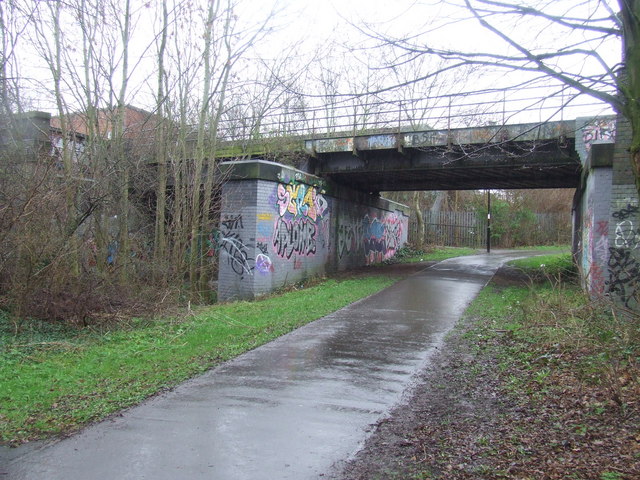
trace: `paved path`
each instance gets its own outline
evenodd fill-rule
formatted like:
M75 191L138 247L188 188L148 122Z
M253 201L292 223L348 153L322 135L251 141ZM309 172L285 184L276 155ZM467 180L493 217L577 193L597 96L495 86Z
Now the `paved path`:
M414 374L423 367L444 336L508 254L491 254L447 260L410 277L379 293L312 323L242 356L114 418L93 426L70 438L38 447L14 450L8 460L5 450L0 479L111 479L210 479L233 480L315 479L331 474L339 463L357 450L371 425L400 401Z

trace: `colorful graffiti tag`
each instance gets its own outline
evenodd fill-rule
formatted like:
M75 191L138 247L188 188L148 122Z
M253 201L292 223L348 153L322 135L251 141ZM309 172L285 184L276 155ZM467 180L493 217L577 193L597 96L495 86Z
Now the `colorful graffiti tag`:
M584 218L583 249L583 267L585 274L586 286L591 293L595 295L603 295L605 292L605 275L604 270L608 257L608 251L609 247L608 234L609 224L607 220L595 220L593 207L589 207Z
M338 225L338 237L337 252L340 259L346 256L359 255L364 255L367 264L380 262L393 256L402 244L403 227L402 218L394 213L387 213L380 216L366 214L362 219L342 222Z
M402 220L395 214L389 214L384 216L380 219L376 217L371 218L366 214L363 220L363 241L365 260L368 264L380 262L393 256L402 243Z
M307 218L314 222L322 218L328 208L328 204L323 195L318 192L316 187L310 186L303 184L278 184L277 191L277 203L280 217L284 217L287 212L291 214L294 218Z
M593 143L599 140L615 140L616 127L615 119L598 119L582 128L582 135L586 151L589 152Z
M261 253L256 256L255 267L258 272L262 274L268 274L274 271L273 265L271 260L265 253Z
M276 205L278 214L273 231L272 244L278 256L288 259L294 254L306 256L314 255L317 251L317 244L320 230L326 232L326 228L322 228L328 215L329 206L327 201L316 187L303 184L284 184L280 183L277 187Z

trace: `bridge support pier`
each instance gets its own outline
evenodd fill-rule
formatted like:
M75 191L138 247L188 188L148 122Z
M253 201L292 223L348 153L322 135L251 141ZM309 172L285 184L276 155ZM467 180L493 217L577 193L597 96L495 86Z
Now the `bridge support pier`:
M618 117L615 123L596 125L590 124L583 134L583 140L597 132L615 132L615 144L611 135L609 140L591 143L589 151L580 152L583 162L582 180L574 201L574 251L585 289L594 297L607 296L623 307L637 312L640 308L640 207L628 150L630 142L630 128L627 121Z
M391 257L407 240L409 207L330 183L320 178L280 164L264 161L239 161L222 164L229 179L223 187L220 226L211 235L219 255L218 297L221 301L251 298L268 293L285 285L296 283L331 272L379 262Z

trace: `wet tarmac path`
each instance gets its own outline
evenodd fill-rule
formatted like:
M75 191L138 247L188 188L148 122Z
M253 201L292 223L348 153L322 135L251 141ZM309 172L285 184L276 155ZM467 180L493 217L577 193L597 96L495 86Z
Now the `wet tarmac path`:
M86 480L91 479L212 479L235 480L316 479L331 475L341 463L357 450L371 426L401 400L413 377L425 364L469 303L505 260L528 254L512 252L458 258L444 261L409 277L382 291L224 364L168 393L159 396L67 439L39 446L16 449L4 458L0 479Z

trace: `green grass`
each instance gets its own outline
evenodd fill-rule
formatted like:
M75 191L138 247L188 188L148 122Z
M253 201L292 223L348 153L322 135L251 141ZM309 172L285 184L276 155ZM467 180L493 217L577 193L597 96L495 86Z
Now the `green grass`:
M412 263L432 261L440 261L450 258L468 255L472 255L478 253L478 250L465 247L438 247L434 249L425 251L420 249L415 249L408 247L402 247L397 253L390 263Z
M561 279L561 278L568 279L577 277L578 273L577 268L573 260L571 253L557 253L553 254L543 255L515 260L508 262L508 265L515 267L521 270L526 274L534 278Z
M515 247L516 250L524 250L545 251L550 251L555 252L559 251L564 252L569 252L571 249L570 245L559 244L557 245L541 245L531 246Z
M519 410L528 413L520 422L520 413L510 417L508 428L524 427L523 436L517 435L516 440L536 452L536 458L548 458L557 452L565 441L574 446L574 452L589 450L593 438L616 445L616 439L637 428L637 407L640 352L640 324L637 312L633 318L612 314L612 304L592 302L576 283L551 280L543 282L531 282L526 286L500 286L492 284L484 288L465 313L467 320L463 336L479 358L483 358L496 377L498 391L511 403L520 406ZM628 478L614 470L626 453L626 447L621 444L610 449L600 465L595 465L588 455L576 454L576 458L583 471L593 468L591 477L606 480ZM535 276L533 260L546 264L538 275L543 279L550 263L547 259L528 259L516 262ZM498 429L499 433L491 439L498 452L509 451L513 446L501 440L503 429ZM519 465L519 472L526 471L529 466L526 462ZM493 456L503 464L503 452ZM566 261L553 257L561 266ZM545 434L528 434L537 430Z
M572 282L557 281L550 272L564 272L567 266L568 259L555 256L548 259L534 259L546 265L539 268L551 281L532 283L528 286L500 288L490 285L482 290L465 313L477 319L471 332L467 334L474 342L477 349L482 349L487 345L498 345L499 371L508 371L516 367L520 373L507 381L508 389L520 392L533 388L543 393L548 378L562 366L586 382L606 383L611 391L621 397L619 381L623 376L619 373L634 366L640 356L640 328L637 321L614 315L607 306L592 303L579 286ZM533 258L515 261L535 277Z
M371 276L364 278L326 281L318 285L253 302L239 302L205 308L183 319L139 320L129 327L102 333L71 330L62 326L43 323L27 323L19 335L13 334L13 325L5 318L0 318L0 436L3 443L14 444L76 429L89 422L98 420L122 408L133 405L163 389L172 387L192 376L373 293L393 283L394 279L382 276Z

